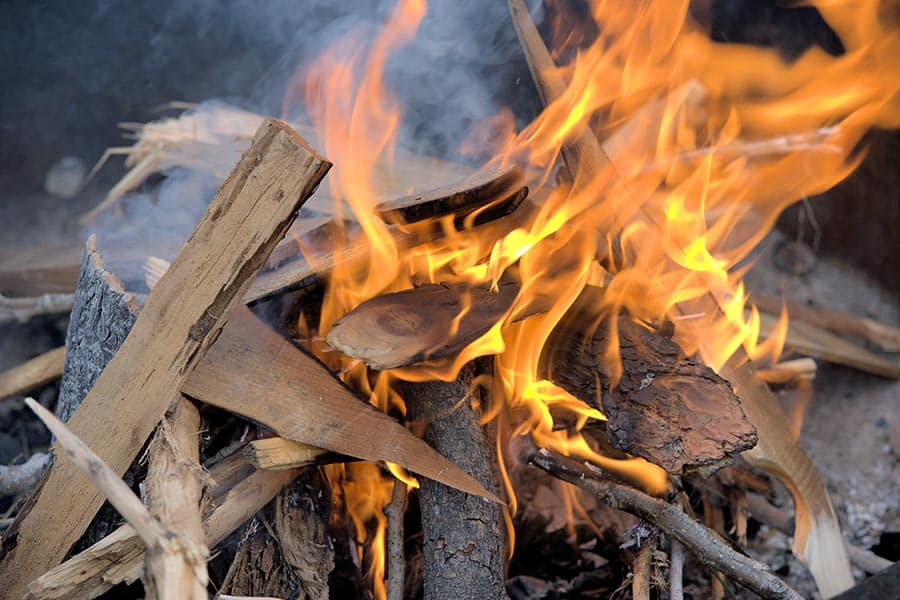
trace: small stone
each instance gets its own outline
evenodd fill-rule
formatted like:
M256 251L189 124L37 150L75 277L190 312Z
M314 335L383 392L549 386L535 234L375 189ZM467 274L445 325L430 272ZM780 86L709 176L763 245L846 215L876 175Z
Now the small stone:
M66 156L55 163L48 171L45 178L44 187L47 193L66 199L73 197L80 191L84 183L87 172L86 166L82 160L76 157Z

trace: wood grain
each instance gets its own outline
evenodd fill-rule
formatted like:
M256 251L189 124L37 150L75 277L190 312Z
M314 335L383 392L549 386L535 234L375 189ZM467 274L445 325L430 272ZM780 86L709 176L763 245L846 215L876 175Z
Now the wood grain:
M186 242L184 248L150 295L127 339L70 420L70 428L120 476L128 468L189 373L219 334L230 310L239 303L251 280L288 228L300 204L311 194L331 165L292 131L276 121L266 121ZM59 563L100 507L104 498L68 460L58 460L3 540L0 576L9 597L22 597L29 582Z

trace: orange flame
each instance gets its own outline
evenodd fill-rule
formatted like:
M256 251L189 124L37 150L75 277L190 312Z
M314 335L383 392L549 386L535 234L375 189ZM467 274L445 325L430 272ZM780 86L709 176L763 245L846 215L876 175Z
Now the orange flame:
M423 1L401 0L370 46L356 32L325 52L308 71L302 89L325 154L336 164L330 175L330 190L338 217L350 209L371 249L361 260L341 260L353 235L346 230L334 247L336 266L329 279L317 335L325 336L334 321L366 299L421 282L451 281L493 286L514 266L522 287L516 302L494 327L455 358L423 369L400 369L375 375L343 357L338 363L346 380L383 410L405 411L394 381L428 378L453 379L461 366L476 356L495 355L493 401L483 416L500 423L499 451L510 436L530 434L541 444L615 471L654 493L667 488L665 473L639 458L617 462L593 451L578 431L590 419L603 419L603 414L542 378L538 363L550 334L588 284L606 288L596 312L598 318L625 312L645 322L672 321L681 347L718 369L741 346L755 359L777 360L788 322L784 313L773 339L759 341L760 315L749 305L741 280L746 259L790 202L827 190L846 177L863 158L859 146L870 127L900 127L900 29L896 11L877 0L812 0L847 50L835 57L814 46L793 62L785 62L774 49L714 42L690 16L687 0L647 0L637 3L591 0L588 23L553 3L555 56L570 58L557 69L567 87L533 122L514 133L508 111L492 119L470 137L482 146L493 142L494 164L518 163L530 170L536 210L528 223L494 238L454 229L447 218L438 224L448 235L438 243L401 247L372 208L384 198L385 180L401 176L392 161L401 114L400 104L382 84L386 58L413 38L426 9ZM385 526L381 512L391 486L371 466L357 465L332 470L361 541L371 540L370 552L378 554ZM566 183L555 186L553 172L563 148L585 134L598 136L613 165L580 165ZM548 311L517 323L511 318L538 295L555 299ZM383 556L369 565L377 597L383 597ZM554 413L574 416L575 428L559 432L554 426ZM364 533L371 520L378 522L374 539Z

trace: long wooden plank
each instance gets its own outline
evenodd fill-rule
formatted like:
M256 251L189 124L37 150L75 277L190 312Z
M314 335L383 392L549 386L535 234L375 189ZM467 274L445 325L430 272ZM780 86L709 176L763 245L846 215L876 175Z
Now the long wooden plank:
M182 389L187 395L259 422L271 428L281 437L365 460L394 462L416 473L472 494L493 500L498 500L468 474L439 454L397 422L359 399L331 375L326 368L266 326L247 309L242 307L235 311L218 340L186 380Z
M64 345L33 358L0 374L0 400L16 395L23 394L57 379L62 375L66 351Z
M249 148L221 188L168 271L152 291L129 336L72 417L69 427L119 475L126 471L192 369L218 335L231 309L240 302L252 276L259 270L292 221L299 205L311 194L331 165L285 125L271 120L262 124ZM42 484L3 541L0 577L8 597L21 598L29 582L59 563L90 522L104 498L70 462L62 458L55 463Z

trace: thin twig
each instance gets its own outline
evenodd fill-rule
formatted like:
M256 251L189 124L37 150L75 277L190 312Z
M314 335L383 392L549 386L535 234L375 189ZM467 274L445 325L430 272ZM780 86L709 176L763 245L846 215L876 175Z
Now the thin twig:
M391 501L383 510L388 520L387 543L388 559L387 600L403 600L405 583L404 520L407 497L407 487L405 483L395 479Z
M691 519L677 507L662 500L656 499L636 489L598 478L584 465L572 459L556 455L548 450L538 448L529 440L523 440L520 456L522 461L533 464L558 478L593 494L609 506L632 513L652 523L683 544L695 554L699 560L712 569L720 570L730 578L766 599L780 599L801 600L802 596L767 570L767 566L733 550L717 535L699 523Z
M684 558L683 545L676 539L671 537L670 544L670 562L669 585L670 591L669 600L683 600L684 595L683 588L683 576Z

